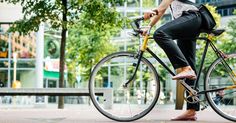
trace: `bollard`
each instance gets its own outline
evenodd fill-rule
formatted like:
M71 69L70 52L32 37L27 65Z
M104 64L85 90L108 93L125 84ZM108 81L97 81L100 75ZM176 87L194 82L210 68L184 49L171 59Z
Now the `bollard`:
M111 89L107 89L103 90L104 92L104 98L106 99L104 103L104 108L107 109L112 109L113 101L113 90Z
M176 88L176 98L175 109L178 110L182 110L183 109L184 99L184 93L185 89L181 83L177 81Z

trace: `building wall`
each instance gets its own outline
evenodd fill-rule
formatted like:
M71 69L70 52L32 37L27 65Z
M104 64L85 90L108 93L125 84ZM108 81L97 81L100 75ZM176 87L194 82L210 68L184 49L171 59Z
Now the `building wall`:
M36 54L36 40L35 33L30 33L29 35L25 36L19 36L19 34L15 33L12 36L12 51L15 52L20 52L20 56L18 57L28 58L26 57L30 58L28 57L34 58Z
M35 33L31 32L33 33L29 33L31 34L25 36L21 36L17 33L12 33L11 38L11 51L12 53L17 52L18 54L18 58L35 58L36 54L36 40ZM8 35L0 35L0 39L6 42L7 43L8 41L8 37L9 39ZM3 25L2 29L4 27Z

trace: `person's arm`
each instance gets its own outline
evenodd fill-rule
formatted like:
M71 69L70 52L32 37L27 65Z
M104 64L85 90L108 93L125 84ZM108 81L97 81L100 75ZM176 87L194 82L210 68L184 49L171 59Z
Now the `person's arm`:
M173 1L174 0L162 0L162 1L158 7L151 12L148 12L144 13L144 17L146 21L148 19L151 18L149 25L150 26L152 27L153 26L157 23L164 14L166 10L170 5ZM153 14L155 13L158 15L154 15L152 18L151 17L152 13Z

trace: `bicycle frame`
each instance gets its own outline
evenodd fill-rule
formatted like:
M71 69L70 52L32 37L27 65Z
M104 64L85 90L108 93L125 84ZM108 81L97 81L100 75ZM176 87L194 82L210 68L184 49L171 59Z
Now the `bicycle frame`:
M198 91L198 85L200 78L201 73L204 65L204 63L208 49L209 45L211 46L218 58L222 58L224 63L224 66L231 70L230 72L232 72L233 76L236 76L236 75L225 61L224 58L228 56L226 55L215 47L215 46L212 42L213 35L209 34L208 35L207 37L199 37L195 39L197 39L206 41L204 51L202 55L202 59L201 61L199 70L197 74L197 79L195 80L193 88L189 86L189 85L185 83L185 79L183 79L180 82L187 90L191 96L196 97L194 98L198 101L200 101L197 96L197 95L202 94L204 94L208 92L212 92L216 91L229 89L236 88L236 85L226 87L215 89L200 91ZM144 38L142 45L137 56L138 56L138 60L135 71L132 77L124 85L124 87L128 87L127 86L134 78L137 71L142 57L143 57L143 53L146 51L151 54L151 56L157 60L172 76L175 76L175 74L160 58L147 47L148 43L151 27L148 31L148 32ZM234 80L235 84L236 84L236 83Z

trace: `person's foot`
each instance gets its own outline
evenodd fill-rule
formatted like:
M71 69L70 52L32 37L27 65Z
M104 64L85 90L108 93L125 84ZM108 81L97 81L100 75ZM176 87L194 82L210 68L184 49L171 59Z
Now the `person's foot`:
M186 111L181 115L171 119L173 121L196 121L197 119L195 110L193 110L191 109Z
M186 66L188 67L183 67L181 71L180 72L179 71L177 75L172 77L173 80L181 79L185 78L193 80L197 79L196 78L196 74L195 73L190 66ZM180 68L177 69L180 70Z

